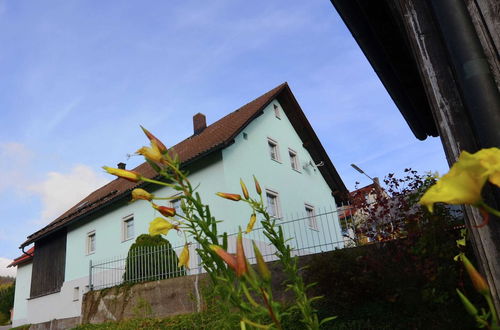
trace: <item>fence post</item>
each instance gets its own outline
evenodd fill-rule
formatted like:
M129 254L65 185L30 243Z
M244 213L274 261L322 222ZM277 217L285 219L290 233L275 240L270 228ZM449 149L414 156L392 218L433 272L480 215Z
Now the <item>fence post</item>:
M89 260L89 290L91 291L93 290L92 275L92 260Z

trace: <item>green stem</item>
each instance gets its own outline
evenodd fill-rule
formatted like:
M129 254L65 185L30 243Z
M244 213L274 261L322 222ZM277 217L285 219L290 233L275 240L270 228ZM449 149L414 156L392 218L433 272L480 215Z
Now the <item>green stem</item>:
M475 205L479 208L481 208L490 213L496 216L496 217L500 217L500 211L497 210L487 205L487 204L483 202L485 201L481 201Z
M164 182L155 180L142 177L141 180L147 182L152 183L169 187L173 188L176 187L175 185L166 183Z

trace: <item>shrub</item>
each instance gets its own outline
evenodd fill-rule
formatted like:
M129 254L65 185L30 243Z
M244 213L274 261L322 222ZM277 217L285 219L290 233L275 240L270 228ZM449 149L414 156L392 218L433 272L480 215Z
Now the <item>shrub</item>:
M178 266L178 258L176 253L168 240L158 235L154 236L144 234L139 236L129 250L126 261L125 272L123 276L124 282L141 282L158 280L186 275L184 270Z

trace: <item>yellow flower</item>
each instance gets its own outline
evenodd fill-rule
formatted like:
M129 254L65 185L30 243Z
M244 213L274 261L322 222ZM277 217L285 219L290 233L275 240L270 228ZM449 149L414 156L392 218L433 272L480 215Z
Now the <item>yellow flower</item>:
M153 236L156 235L161 235L159 234L167 235L170 230L174 229L178 230L178 226L171 223L165 219L161 218L162 217L157 217L151 222L150 223L149 230L149 234Z
M141 128L150 141L156 145L161 154L165 154L168 150L165 145L150 132L148 130L141 126Z
M247 234L251 232L253 228L256 221L256 215L254 212L251 216L245 232L246 234L247 232Z
M108 173L133 182L137 182L141 180L142 180L142 176L139 173L132 171L121 169L112 168L105 166L101 167Z
M486 175L488 175L488 180L493 184L500 187L500 148L490 148L488 149L483 149L479 151L473 155L478 159L481 164L487 171Z
M135 152L138 154L142 155L149 160L159 163L162 161L162 155L157 145L156 145L155 141L151 141L151 147L146 147L144 146Z
M215 194L223 198L235 201L239 201L241 200L241 196L238 194L225 193L219 192Z
M188 270L189 268L189 248L188 243L185 243L184 247L180 255L179 260L178 267L185 266Z
M132 195L132 199L131 202L133 202L140 199L150 201L154 198L154 195L149 193L143 189L137 188L133 190L131 194Z
M449 172L442 177L436 184L429 188L419 201L419 203L426 206L432 213L434 202L444 202L450 204L476 204L482 200L481 195L481 191L488 177L488 170L481 164L480 157L477 157L477 154L472 155L464 151L461 154L458 161L453 165Z

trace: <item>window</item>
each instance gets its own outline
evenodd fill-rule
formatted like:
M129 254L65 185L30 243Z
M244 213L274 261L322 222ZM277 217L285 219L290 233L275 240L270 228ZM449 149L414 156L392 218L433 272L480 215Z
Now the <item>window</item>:
M308 204L305 204L305 209L308 220L309 229L318 230L318 226L314 207Z
M79 287L74 287L73 292L73 301L78 301L79 299Z
M267 190L266 191L267 207L267 211L269 215L276 218L280 218L281 216L278 193L273 191Z
M122 226L122 241L126 241L134 238L135 236L134 224L134 220L133 216L128 216L123 219Z
M281 119L279 107L275 104L273 104L275 114L276 118Z
M175 209L176 213L177 214L184 215L184 214L181 207L181 199L173 199L175 200L171 200L170 205L171 203L171 207Z
M298 160L297 153L291 149L289 149L289 154L291 166L293 170L299 171L299 164Z
M95 252L96 246L96 236L95 231L94 231L87 233L86 248L86 252L87 254L91 254Z
M279 162L280 161L278 145L276 141L270 138L268 138L268 143L271 159Z

